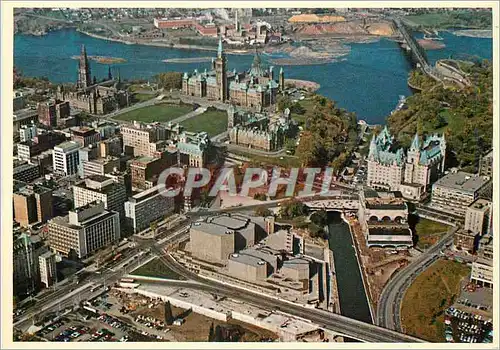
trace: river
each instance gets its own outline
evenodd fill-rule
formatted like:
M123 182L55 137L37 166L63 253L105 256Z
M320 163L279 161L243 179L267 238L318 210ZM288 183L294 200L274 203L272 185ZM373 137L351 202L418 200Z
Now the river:
M384 122L386 117L397 104L398 96L411 94L406 82L411 65L396 43L386 39L364 44L358 43L350 44L351 48L350 53L339 61L320 65L292 66L284 67L287 78L317 81L321 86L318 92L336 101L340 107L356 113L359 119L363 119L372 124ZM88 55L117 57L124 58L126 62L112 65L119 69L121 77L125 79L150 78L158 73L166 71L191 71L197 68L201 70L209 67L211 63L166 63L161 61L168 59L208 57L207 51L185 50L162 47L130 45L93 38L71 29L66 29L52 32L40 37L19 34L14 36L14 64L25 76L44 76L57 83L76 82L78 61L71 59L71 56L78 55L82 44L86 45ZM492 39L456 36L448 32L441 33L447 47L442 50L428 52L430 61L451 56L468 55L477 55L481 57L491 59L492 55ZM253 55L228 55L228 69L247 70L253 61ZM108 66L91 61L92 74L99 78L107 76ZM263 62L267 63L263 54Z
M358 262L356 257L353 239L348 225L341 217L340 212L328 212L329 226L328 224L329 234L329 246L333 253L337 278L337 282L341 311L341 315L364 322L372 323L371 314Z

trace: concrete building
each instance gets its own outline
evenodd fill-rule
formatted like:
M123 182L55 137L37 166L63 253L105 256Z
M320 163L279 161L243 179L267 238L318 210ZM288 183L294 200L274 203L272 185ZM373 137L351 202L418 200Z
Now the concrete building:
M40 168L41 167L37 164L24 163L14 167L13 172L13 179L18 181L27 182L27 183L32 181L36 179L41 176Z
M33 121L31 124L21 126L19 131L20 141L23 142L30 141L34 139L37 135L37 128Z
M310 262L305 259L298 258L296 259L292 259L284 261L282 266L279 272L286 278L291 279L295 281L302 281L306 280L309 281L310 275Z
M47 288L51 286L57 282L56 258L55 253L48 251L43 254L39 256L39 260L40 278L42 284Z
M155 186L157 179L161 172L177 163L178 157L176 150L166 150L155 153L156 157L151 157L143 156L133 160L130 164L130 169L132 185L133 188L139 190L144 190Z
M269 247L276 250L282 250L288 253L293 254L294 244L294 237L293 233L287 230L279 230L279 231L271 233L267 236L264 242Z
M29 161L33 157L38 155L48 150L53 148L62 142L66 141L66 138L64 134L56 132L46 132L36 136L30 141L21 142L17 144L18 158L21 160Z
M26 106L27 96L21 91L16 91L14 92L13 103L13 111L17 111L26 108Z
M108 156L104 158L99 158L91 160L85 161L81 161L81 165L83 173L84 178L94 175L105 175L114 172L120 168L120 161L118 157Z
M234 232L235 251L239 251L253 246L255 245L256 235L256 225L249 218L242 215L236 214L229 215L223 215L211 217L207 219L207 223L218 225L222 231L230 230Z
M472 266L471 277L471 281L482 286L492 288L494 279L493 254L493 239L491 235L484 235L479 242L478 257L473 263Z
M492 203L485 199L479 198L468 206L466 212L464 229L481 235L489 233L490 224L492 212L491 213Z
M34 292L38 291L40 283L39 257L48 250L46 246L44 246L39 236L31 236L25 233L24 233L14 238L13 245L13 259L12 263L13 271L13 287L14 295L28 295Z
M129 198L124 204L125 216L127 223L134 231L136 233L150 227L151 223L161 219L173 213L175 206L174 197L168 197L161 194L156 186L152 188L139 193Z
M482 157L481 156L479 167L479 174L482 176L487 176L491 178L492 178L493 174L493 151L492 149L489 153Z
M98 201L102 202L106 210L119 213L121 219L125 218L124 204L127 200L126 188L124 184L117 182L111 178L100 175L91 175L83 181L73 186L73 196L75 208L83 207L93 202Z
M393 247L409 248L413 246L412 233L407 223L408 213L408 207L400 192L379 192L372 190L365 190L360 193L360 203L358 211L358 218L365 235L368 246Z
M77 174L78 170L79 160L79 155L78 151L80 147L81 147L79 143L73 141L69 141L58 145L54 147L53 154L53 167L54 173L58 173L67 176L73 175Z
M264 281L268 276L269 271L269 267L267 262L256 257L249 255L241 255L236 253L230 255L227 265L229 273L233 276L240 279L247 281Z
M81 147L86 147L90 145L95 145L100 141L101 137L100 133L93 128L85 127L77 127L71 129L71 140L79 143Z
M55 251L65 256L73 256L79 258L83 258L88 256L101 248L116 242L120 239L120 225L118 213L105 210L103 202L95 202L71 211L64 217L57 217L49 221L48 230L48 237L50 248Z
M465 216L468 206L478 199L488 188L490 184L490 178L485 176L480 176L476 174L472 174L463 172L457 172L453 171L437 181L432 188L431 206L439 210L452 213L458 215Z
M444 171L446 148L446 142L444 136L433 135L429 136L421 143L419 136L416 134L408 151L405 153L402 148L397 148L394 138L390 133L386 126L379 135L373 137L370 146L368 158L367 185L373 188L389 191L400 191L406 199L418 200L430 189L430 185L438 179Z
M16 181L15 180L13 194L14 220L19 223L23 227L27 227L31 224L39 222L45 222L53 217L53 209L52 190L39 185L30 185Z
M122 141L121 137L115 136L117 137L112 137L108 139L104 140L99 143L99 149L100 157L104 158L110 156L120 157L122 153L123 146L122 145ZM102 138L102 133L101 136Z
M148 128L143 126L139 123L135 123L134 126L121 126L121 132L123 140L123 151L127 154L135 156L133 157L144 156L153 156L150 150L150 143L153 143L157 141L157 130L154 128Z
M224 264L235 251L235 235L234 231L228 229L212 223L202 222L196 222L191 226L190 233L190 248L192 256L197 259L212 263Z

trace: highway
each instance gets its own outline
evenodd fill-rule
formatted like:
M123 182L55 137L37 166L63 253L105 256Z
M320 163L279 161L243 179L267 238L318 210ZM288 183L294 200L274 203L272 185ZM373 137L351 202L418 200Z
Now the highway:
M425 270L437 260L442 249L453 241L453 236L456 228L453 228L437 243L428 250L418 257L406 267L390 279L381 294L377 308L377 323L379 326L394 330L401 332L401 315L400 315L402 300L407 289L419 274Z
M160 257L160 261L166 265L171 270L187 279L199 283L193 283L192 288L209 292L233 298L261 307L273 310L278 310L310 320L325 328L348 337L365 342L380 342L384 343L397 342L422 342L422 340L387 329L348 318L341 315L317 309L313 309L302 306L280 299L254 292L216 281L206 279L199 276L195 273L188 270L173 260L170 256L165 254L159 245L155 244L151 249ZM164 282L153 282L160 283L170 284L175 282L166 281ZM185 281L182 285L186 287ZM148 281L145 285L152 282Z

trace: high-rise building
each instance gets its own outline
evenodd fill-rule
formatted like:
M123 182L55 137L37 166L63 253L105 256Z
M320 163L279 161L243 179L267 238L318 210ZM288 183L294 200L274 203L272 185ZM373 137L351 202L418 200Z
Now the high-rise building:
M126 154L130 154L136 157L139 156L152 156L150 149L150 143L157 142L157 131L153 128L146 128L137 124L133 126L122 126L121 131L123 138L123 149Z
M31 236L25 233L24 233L14 238L13 247L13 286L15 295L29 295L39 290L40 280L39 257L49 250L44 246L39 236Z
M379 135L373 137L370 146L368 160L367 185L373 188L391 191L400 191L406 199L419 200L425 192L429 191L431 183L435 182L444 171L445 162L446 144L444 136L432 135L427 137L423 143L421 143L418 134L415 135L409 150L405 153L403 149L397 147L394 138L390 133L386 126Z
M482 235L486 233L489 229L490 217L492 214L491 209L492 203L485 199L479 198L471 204L468 207L466 211L464 229L473 232L473 233Z
M14 167L13 172L13 179L18 181L27 182L27 183L32 181L39 177L41 173L40 169L40 165L36 164L25 163Z
M39 185L30 185L15 180L13 197L14 211L14 220L24 227L37 222L45 222L53 217L53 209L52 190Z
M53 169L55 173L63 174L67 176L77 174L78 170L79 160L79 155L78 151L80 147L80 144L74 141L70 141L57 145L53 150Z
M103 202L93 202L83 207L77 208L72 211L65 217L57 217L49 221L48 230L48 236L49 244L51 249L66 256L74 256L80 258L88 256L101 248L116 242L120 239L120 230L119 213L105 210Z
M471 277L471 281L476 283L482 286L489 287L493 287L494 274L493 259L493 239L491 235L484 235L479 242L478 257L473 263L472 266Z
M117 182L113 179L102 175L91 175L83 181L73 186L73 195L75 208L83 207L93 202L98 201L102 202L106 210L118 212L120 215L120 219L124 219L124 204L127 199L125 184Z
M39 261L40 279L42 284L47 288L51 286L57 282L56 258L56 254L50 251L47 251L39 256Z

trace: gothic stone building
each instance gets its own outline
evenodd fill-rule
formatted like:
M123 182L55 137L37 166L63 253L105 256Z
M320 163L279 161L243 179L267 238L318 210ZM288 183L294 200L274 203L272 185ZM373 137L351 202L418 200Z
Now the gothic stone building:
M246 72L227 71L227 60L222 47L222 41L220 37L217 58L212 60L212 70L201 73L195 70L193 74L184 73L182 81L182 92L187 95L198 97L203 97L213 100L232 103L236 105L253 108L258 110L275 104L277 95L279 89L284 90L284 71L281 69L277 80L275 79L274 68L264 69L262 66L260 56L256 54L250 70Z
M283 147L285 142L288 138L294 137L295 125L291 118L289 108L281 115L271 115L238 111L231 105L228 110L228 130L230 141L233 144L266 151L274 151Z
M109 71L107 81L97 84L93 84L91 77L91 72L85 47L83 44L79 61L78 78L76 86L76 91L67 91L61 86L58 87L57 98L61 100L68 101L73 108L79 109L92 114L106 114L118 108L128 106L130 102L128 92L120 90L120 78L116 81L112 79L111 72Z
M367 185L373 188L394 191L401 191L404 197L410 199L419 200L425 192L429 190L432 183L435 182L444 171L445 162L446 142L444 136L433 135L427 136L423 142L420 141L418 134L415 135L409 150L405 153L402 148L396 146L394 140L386 126L379 135L373 137L370 146L368 158L368 164Z

